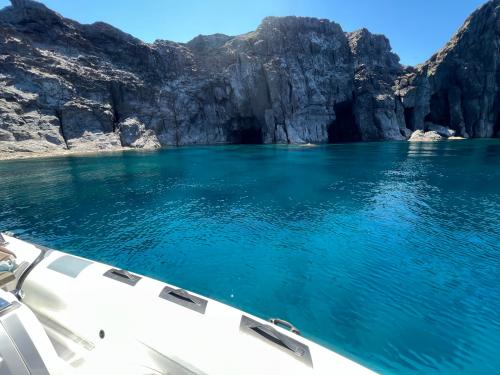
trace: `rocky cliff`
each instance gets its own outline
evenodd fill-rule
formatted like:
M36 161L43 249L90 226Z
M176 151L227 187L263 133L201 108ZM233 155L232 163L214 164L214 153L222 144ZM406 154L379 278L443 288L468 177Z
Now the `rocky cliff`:
M436 124L448 127L456 131L458 135L466 137L500 137L500 1L494 0L488 2L469 17L447 45L424 64L410 70L396 81L395 93L400 98L404 108L406 126L411 129L426 129Z
M61 150L102 150L126 147L153 148L170 145L233 143L316 143L389 139L404 140L415 130L441 125L455 130L458 135L473 137L500 136L499 58L500 0L492 0L475 12L447 45L426 63L415 68L403 68L385 36L371 34L365 29L346 34L337 23L326 20L293 17L265 18L256 31L234 37L219 34L197 37L186 44L160 40L147 44L104 23L85 25L67 19L32 0L12 0L12 5L0 11L0 151L51 152Z

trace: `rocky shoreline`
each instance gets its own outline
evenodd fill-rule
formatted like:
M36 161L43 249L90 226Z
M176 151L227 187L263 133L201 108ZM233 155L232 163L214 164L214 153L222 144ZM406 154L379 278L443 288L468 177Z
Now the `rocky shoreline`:
M93 150L84 151L80 150L58 150L39 152L0 152L0 161L14 160L25 159L31 159L60 157L67 156L83 156L104 155L108 155L117 154L125 152L136 151L147 151L131 148L119 148L121 149L109 150L106 151L100 150L99 151Z
M219 34L197 37L186 44L160 40L147 44L102 22L86 26L65 18L37 2L29 0L12 0L12 5L0 10L0 155L2 159L27 155L64 155L69 153L114 151L133 148L144 149L186 145L263 143L294 144L394 140L429 141L445 138L476 138L500 136L500 68L500 0L490 0L471 15L446 46L425 63L415 67L403 67L384 35L374 35L365 29L345 33L339 25L329 20L297 17L267 17L255 31L235 37Z
M142 153L149 152L154 152L162 148L141 149L139 148L126 147L110 150L58 150L38 152L0 152L0 161L27 159L53 158L69 156L80 156L115 155L127 152L138 152ZM469 140L469 138L454 136L448 138L437 136L432 132L415 131L413 135L406 142L430 142L428 143L463 140ZM303 147L311 148L321 146L322 144L303 143L301 144L290 144L290 146ZM180 146L165 146L163 149L171 148L171 150Z

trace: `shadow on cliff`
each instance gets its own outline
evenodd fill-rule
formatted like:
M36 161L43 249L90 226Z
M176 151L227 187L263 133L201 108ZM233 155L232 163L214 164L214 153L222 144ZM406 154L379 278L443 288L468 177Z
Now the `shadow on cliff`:
M337 118L332 122L328 128L328 143L340 143L361 141L362 138L359 129L359 127L356 121L353 109L353 101L344 101L334 105L334 110Z
M233 121L228 134L228 139L229 143L234 144L264 144L264 138L262 128L262 126L259 122L255 117L243 117Z

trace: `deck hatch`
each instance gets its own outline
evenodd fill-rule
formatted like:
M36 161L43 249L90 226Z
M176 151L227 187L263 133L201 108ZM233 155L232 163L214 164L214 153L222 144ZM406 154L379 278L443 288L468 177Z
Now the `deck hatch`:
M206 313L205 312L208 301L193 295L186 291L182 289L175 289L166 285L161 292L159 296L161 298L177 304L202 314Z
M69 255L63 255L55 260L46 267L53 271L55 271L70 277L75 278L87 267L94 262L79 258Z
M260 323L246 316L242 316L240 324L240 331L260 339L281 350L310 367L313 367L311 355L308 346L300 342L281 333L271 326L269 325Z
M141 279L141 277L133 274L125 270L124 270L113 268L105 272L103 275L104 276L117 281L133 286L135 286L140 279Z

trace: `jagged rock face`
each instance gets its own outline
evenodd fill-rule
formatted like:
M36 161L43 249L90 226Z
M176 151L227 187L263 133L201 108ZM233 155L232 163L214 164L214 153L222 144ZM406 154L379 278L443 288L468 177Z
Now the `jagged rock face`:
M382 35L372 35L366 28L352 33L348 33L349 43L354 57L355 69L355 94L354 109L357 131L359 136L357 140L375 140L386 139L399 140L406 139L406 129L402 107L399 100L395 97L393 87L395 79L402 73L403 69L399 63L399 57L391 52L389 40Z
M471 15L447 45L427 62L399 78L396 87L396 94L401 97L406 114L407 126L411 129L424 129L426 121L452 128L461 137L485 137L500 136L500 98L499 94L500 80L500 1L496 0L487 3Z
M265 19L256 31L236 37L222 35L200 36L185 44L159 40L152 44L147 44L104 23L85 25L66 19L32 0L17 0L0 12L0 152L13 151L91 150L116 149L123 147L154 148L169 145L232 143L292 143L394 139L407 139L413 129L423 128L426 121L455 129L459 135L490 136L499 131L498 118L498 0L491 1L468 21L450 44L427 64L414 70L403 70L385 37L364 30L345 34L338 24L325 20L291 17Z
M2 116L2 149L11 149L36 147L82 149L110 149L124 146L135 147L157 147L167 145L228 143L274 143L327 142L329 129L336 117L334 107L337 103L351 100L354 88L352 56L346 36L337 24L324 20L291 17L265 19L257 31L242 36L230 37L224 35L200 36L185 45L161 40L149 45L105 24L82 25L62 17L36 2L23 1L3 10L0 16L1 53L0 112ZM40 117L35 124L33 116Z
M231 39L218 49L209 49L214 56L206 55L197 56L201 66L212 74L221 72L230 105L227 112L229 116L228 131L229 137L240 138L242 129L260 129L263 143L276 143L327 142L329 127L335 119L335 104L352 99L353 83L353 67L347 38L338 25L329 21L304 18L287 17L285 18L267 18L255 32ZM220 61L214 61L215 56L219 57Z

